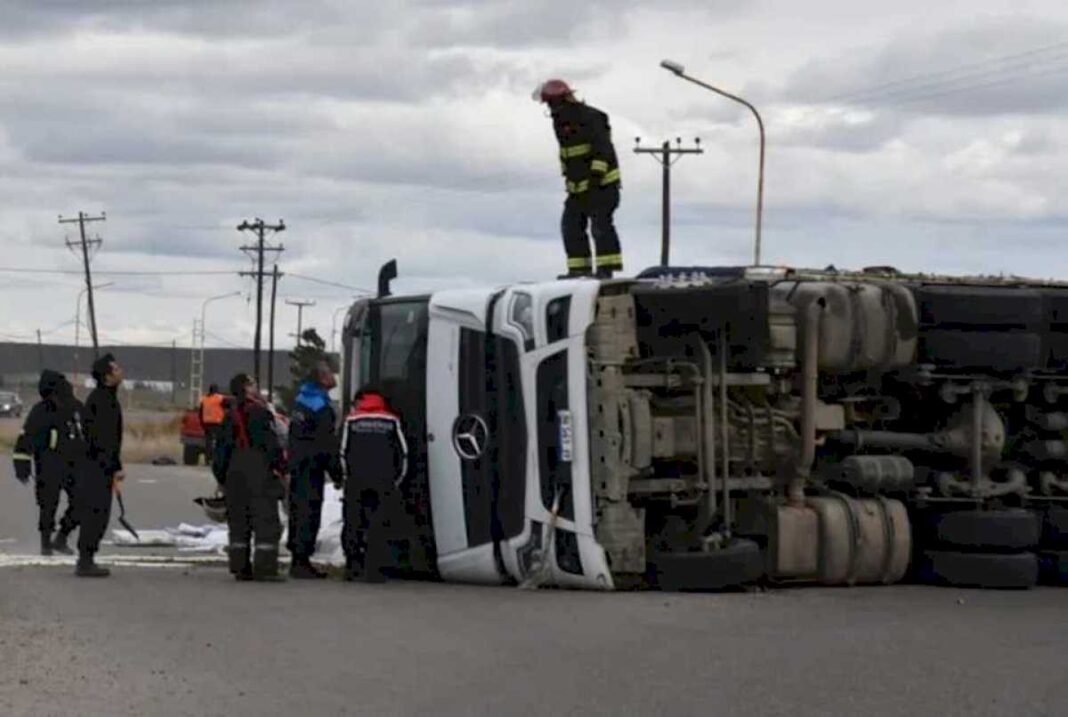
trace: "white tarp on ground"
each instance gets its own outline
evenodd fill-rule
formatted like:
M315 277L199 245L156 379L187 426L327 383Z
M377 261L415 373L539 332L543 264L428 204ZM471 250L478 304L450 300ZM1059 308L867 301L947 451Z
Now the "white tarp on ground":
M116 529L112 531L114 545L126 547L175 547L181 552L211 553L225 555L228 542L228 531L226 525L215 523L196 525L183 523L178 526L159 529L138 529L139 541L125 529ZM341 492L328 483L325 490L321 527L314 562L339 566L344 566L344 557L341 545L342 515ZM280 510L283 529L282 546L288 541L287 516Z

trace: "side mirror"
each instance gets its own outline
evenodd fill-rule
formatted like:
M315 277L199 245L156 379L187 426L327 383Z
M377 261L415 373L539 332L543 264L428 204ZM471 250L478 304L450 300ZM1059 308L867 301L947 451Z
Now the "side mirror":
M391 281L397 277L397 261L393 259L382 265L378 277L378 298L387 297L391 295L390 288Z

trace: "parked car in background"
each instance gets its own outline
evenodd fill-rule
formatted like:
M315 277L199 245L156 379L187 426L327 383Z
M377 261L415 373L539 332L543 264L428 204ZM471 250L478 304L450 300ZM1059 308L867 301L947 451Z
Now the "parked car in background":
M23 410L23 404L17 393L10 391L0 391L0 416L9 417L21 417Z

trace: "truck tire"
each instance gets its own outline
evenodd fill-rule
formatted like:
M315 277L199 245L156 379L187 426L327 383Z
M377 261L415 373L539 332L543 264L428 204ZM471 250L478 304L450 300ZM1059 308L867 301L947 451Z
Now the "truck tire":
M1011 554L987 553L969 553L946 551L927 551L922 554L918 571L920 579L925 582L950 586L998 589L1023 589L1032 587L1037 583L1039 571L1038 557L1030 552Z
M925 326L972 326L1033 328L1043 323L1045 314L1045 304L1043 295L1038 290L1020 288L950 286L925 286L915 289L921 324Z
M940 329L921 330L919 353L920 362L955 368L978 368L997 371L1013 371L1021 369L1042 367L1045 363L1042 354L1042 339L1039 334L1030 332L976 331Z
M1045 551L1039 554L1040 578L1044 584L1053 585L1068 586L1068 551Z
M750 540L740 539L721 549L710 552L661 552L652 554L651 561L656 582L661 589L667 591L709 591L737 587L754 582L764 575L764 558L757 544Z
M1049 506L1042 515L1042 531L1041 544L1043 548L1058 550L1068 550L1068 509L1058 506Z
M929 513L920 519L920 536L926 547L961 551L994 553L1003 552L1016 552L1033 549L1039 544L1040 528L1038 517L1034 512L1021 509L996 511L966 510L941 513Z
M201 449L196 446L187 445L183 447L183 464L187 466L198 466L201 453Z

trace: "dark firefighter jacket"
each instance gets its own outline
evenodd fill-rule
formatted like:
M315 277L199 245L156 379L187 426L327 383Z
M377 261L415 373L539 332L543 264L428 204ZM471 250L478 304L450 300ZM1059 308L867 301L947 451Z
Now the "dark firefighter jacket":
M598 109L582 103L570 101L565 103L553 113L554 130L560 147L561 167L569 194L584 194L592 188L620 185L620 175L617 157L611 138L611 130L608 115Z
M265 405L252 401L247 401L229 410L223 422L212 463L213 474L220 484L225 484L235 451L242 448L250 448L264 452L269 468L280 473L285 470L283 450L273 427L273 415Z
M39 384L39 390L42 400L32 408L23 427L38 477L48 470L65 470L72 467L87 454L87 447L82 419L82 404L75 399L72 388L63 375L46 369L42 374ZM53 464L54 460L62 461L62 465Z
M308 382L303 384L296 398L289 425L288 442L290 457L290 471L307 470L327 471L334 478L340 478L338 462L338 440L336 430L337 417L327 392L319 385Z
M83 417L90 458L97 462L109 476L123 470L122 462L120 457L123 437L123 419L122 410L117 397L117 388L100 385L88 395Z
M346 469L347 489L360 489L386 490L399 485L406 475L408 466L408 450L399 418L389 410L383 398L375 394L368 394L361 399L346 418L342 439L341 452Z

